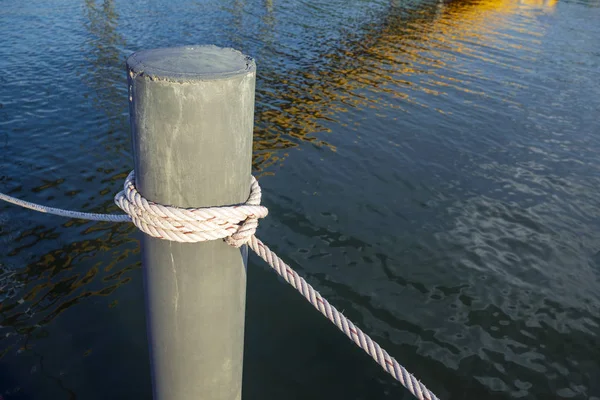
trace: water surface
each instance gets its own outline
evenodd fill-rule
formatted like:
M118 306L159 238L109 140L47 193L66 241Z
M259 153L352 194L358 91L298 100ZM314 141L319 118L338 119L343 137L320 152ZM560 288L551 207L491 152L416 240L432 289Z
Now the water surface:
M259 178L270 214L258 230L262 238L335 305L443 399L600 399L600 168L597 160L600 149L600 4L593 0L316 1L66 0L20 2L7 0L0 11L0 190L30 201L91 212L116 212L111 199L132 167L124 59L139 49L205 43L234 47L257 58L258 74L253 170ZM147 399L151 397L138 234L132 226L67 220L0 204L0 394L6 399ZM243 399L364 399L413 398L261 263L252 256L249 268Z

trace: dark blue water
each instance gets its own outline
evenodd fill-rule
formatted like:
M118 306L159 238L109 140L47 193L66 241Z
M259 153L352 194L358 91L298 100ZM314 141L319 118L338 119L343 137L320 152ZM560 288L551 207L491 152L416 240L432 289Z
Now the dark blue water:
M258 67L254 173L259 177L270 214L259 229L260 237L333 303L443 399L600 399L600 12L597 0L314 1L66 0L0 1L0 191L53 206L95 212L117 212L111 199L132 167L124 60L132 52L147 48L203 43L234 47L256 58ZM4 399L147 399L151 397L139 249L139 234L132 226L67 220L0 204L0 393ZM243 398L247 399L408 399L412 397L263 265L254 257L249 268Z

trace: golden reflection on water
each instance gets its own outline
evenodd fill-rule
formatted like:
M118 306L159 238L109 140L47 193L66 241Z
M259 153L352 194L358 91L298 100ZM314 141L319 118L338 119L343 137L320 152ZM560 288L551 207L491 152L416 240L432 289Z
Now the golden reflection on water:
M255 132L254 169L262 171L285 159L288 150L299 146L302 141L335 150L335 146L324 140L322 134L332 132L327 123L332 122L346 126L353 110L369 108L376 109L379 116L387 116L383 110L397 110L392 114L397 118L401 112L408 112L411 106L430 108L426 100L433 96L446 96L448 89L458 90L478 98L499 96L473 84L473 80L489 81L484 66L476 69L456 67L457 60L463 58L476 60L483 64L511 70L527 69L523 63L510 64L501 56L489 56L489 49L504 52L517 49L527 50L526 46L537 44L542 33L533 31L526 25L510 25L506 17L514 14L524 4L549 13L556 6L556 0L484 0L480 1L456 1L421 4L417 8L407 9L403 2L392 1L392 6L363 34L349 33L336 47L334 52L321 56L327 63L314 69L285 71L284 75L273 69L262 69L259 74L264 83L258 89L257 98L267 104L278 104L276 108L263 107L257 110ZM450 113L440 105L434 110L442 114ZM502 97L501 101L516 104L514 99ZM444 71L449 65L452 75ZM353 126L359 126L361 122L355 121ZM515 38L524 34L527 38Z
M553 11L555 8L558 1L559 0L519 0L519 4L522 4L535 7L541 9L548 12L549 11Z
M10 281L0 288L0 298L4 299L0 304L0 326L5 337L0 353L0 358L12 349L18 348L23 340L28 341L31 334L51 321L67 309L92 296L107 296L113 293L117 288L131 280L128 272L140 267L139 255L139 244L132 234L134 229L130 224L96 223L80 220L67 220L61 227L77 231L73 235L81 239L71 242L62 242L59 228L39 225L23 231L11 237L12 246L6 255L7 259L22 256L31 248L31 255L35 255L35 260L22 269L17 269L10 277ZM34 250L45 243L57 242L59 247L39 256ZM45 188L57 186L60 182L47 182L31 191L38 192ZM12 287L22 287L18 296L10 296L9 292ZM121 173L112 175L110 182L122 181L124 177Z

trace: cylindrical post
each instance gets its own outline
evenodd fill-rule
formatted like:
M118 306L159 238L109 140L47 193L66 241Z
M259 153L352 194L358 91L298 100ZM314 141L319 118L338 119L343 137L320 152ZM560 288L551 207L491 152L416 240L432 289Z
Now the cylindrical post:
M187 208L238 204L247 201L250 185L255 79L255 65L252 59L235 50L209 46L191 46L137 52L128 58L130 114L136 175L136 187L145 198L158 203ZM246 252L229 246L221 240L191 244L172 242L143 235L142 254L154 396L154 400L232 400L241 398L246 280Z

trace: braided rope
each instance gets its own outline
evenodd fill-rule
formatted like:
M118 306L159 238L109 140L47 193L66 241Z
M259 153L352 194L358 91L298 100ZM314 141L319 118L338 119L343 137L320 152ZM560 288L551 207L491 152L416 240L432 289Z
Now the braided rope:
M131 222L129 215L119 214L108 214L90 213L67 210L45 206L19 199L0 192L0 200L25 208L45 213L71 218L99 221L114 222Z
M356 326L325 299L287 264L258 239L254 234L258 225L258 219L266 216L268 212L267 207L260 206L261 190L255 178L251 177L251 188L249 197L245 204L230 206L186 209L162 205L146 200L135 188L135 175L133 170L125 180L124 189L115 196L115 203L126 213L125 215L88 213L72 211L49 207L21 200L0 192L0 199L32 210L66 217L99 221L122 222L132 222L147 235L167 240L181 242L198 242L222 239L236 248L246 244L288 283L304 296L308 301L360 348L370 356L419 400L439 400L436 396L392 357L378 344Z
M360 348L373 358L384 370L390 374L415 396L418 400L438 400L434 393L429 390L416 377L411 374L382 348L379 344L374 341L357 327L325 299L309 284L278 256L259 240L256 236L252 236L248 243L251 249L268 264L289 284L299 292L319 311L330 321L335 325L351 340Z
M133 170L125 180L124 189L115 196L115 203L127 214L131 217L131 221L144 233L157 238L180 242L200 242L221 239L225 239L227 243L235 247L239 247L247 242L255 232L258 225L258 218L264 218L268 213L267 207L260 206L261 196L261 189L255 178L251 178L250 196L245 204L230 206L199 208L181 208L162 205L146 200L135 188L135 175Z

